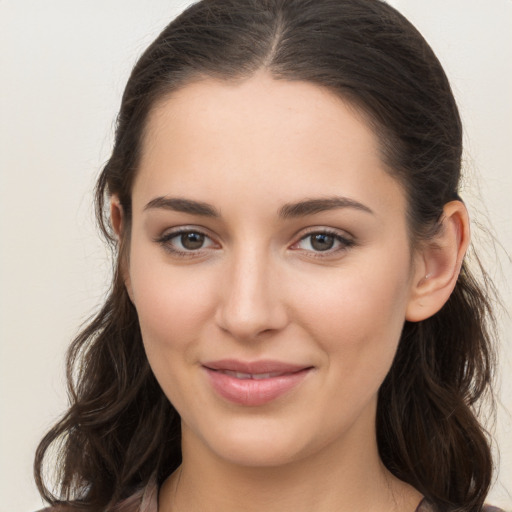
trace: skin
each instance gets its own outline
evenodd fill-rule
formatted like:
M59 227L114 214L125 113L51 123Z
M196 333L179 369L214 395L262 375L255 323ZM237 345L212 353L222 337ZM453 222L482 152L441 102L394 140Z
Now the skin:
M453 289L469 238L467 214L461 202L446 204L443 228L436 240L411 249L406 222L406 199L401 185L387 172L380 158L377 137L350 105L314 84L274 80L262 71L238 84L206 79L189 84L158 104L149 118L140 166L133 188L133 215L125 278L127 289L138 313L147 357L162 389L181 415L183 435L183 465L162 485L158 510L245 511L414 511L422 495L387 472L378 455L374 425L378 389L390 368L405 320L418 321L438 311ZM203 362L227 358L248 361L271 359L312 367L303 381L286 394L262 406L249 407L228 402L214 391L202 367ZM301 216L279 216L282 206L310 199L349 198L349 204ZM219 213L218 218L164 207L170 197L207 203ZM203 247L186 251L176 228L205 234ZM341 237L323 252L309 235L327 230ZM121 237L125 220L118 199L112 198L112 222ZM171 249L185 251L180 257Z

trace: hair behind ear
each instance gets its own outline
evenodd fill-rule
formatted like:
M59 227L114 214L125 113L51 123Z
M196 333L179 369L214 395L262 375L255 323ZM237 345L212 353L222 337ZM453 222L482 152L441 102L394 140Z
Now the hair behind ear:
M491 382L494 357L491 341L494 333L494 322L490 303L479 285L463 263L455 288L444 306L436 314L418 323L406 322L393 365L380 390L377 419L377 432L380 454L388 469L398 477L415 487L434 503L444 506L441 510L480 511L491 483L492 459L487 434L480 424L473 406L488 390Z

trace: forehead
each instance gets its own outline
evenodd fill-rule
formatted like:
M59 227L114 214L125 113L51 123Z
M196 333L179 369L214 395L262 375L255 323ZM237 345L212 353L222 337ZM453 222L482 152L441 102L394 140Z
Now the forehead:
M271 206L310 195L330 195L359 196L375 204L403 205L403 195L399 183L387 173L380 156L378 140L373 131L354 107L324 88L307 82L276 80L264 72L238 83L206 79L200 80L185 86L167 97L156 106L149 117L144 139L139 171L134 188L134 200L148 200L157 195L196 195L195 199L211 201L211 196L226 203L234 197L249 204L259 195Z

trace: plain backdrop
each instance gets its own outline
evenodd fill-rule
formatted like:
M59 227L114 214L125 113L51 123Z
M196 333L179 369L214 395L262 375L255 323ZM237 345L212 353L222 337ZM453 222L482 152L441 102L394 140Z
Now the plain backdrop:
M65 408L64 351L80 325L100 304L109 280L110 263L93 222L91 191L98 172L110 152L115 118L126 79L135 60L156 35L189 2L166 0L0 0L0 316L1 368L0 512L32 511L42 507L32 480L32 458L39 439ZM470 209L476 241L502 294L507 312L512 311L512 266L508 257L512 252L512 0L396 0L391 2L419 28L439 56L453 85L465 125L465 185L462 194ZM489 501L512 511L512 373L511 322L505 311L500 316L501 397L496 428L496 445L500 450L499 473ZM494 246L490 237L479 236L478 224L490 225L501 245Z

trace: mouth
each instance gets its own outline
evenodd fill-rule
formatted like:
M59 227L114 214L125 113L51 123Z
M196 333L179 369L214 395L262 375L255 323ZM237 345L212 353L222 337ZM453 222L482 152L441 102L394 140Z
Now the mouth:
M220 361L203 363L203 368L208 376L212 388L220 397L238 405L247 406L260 406L273 401L291 391L299 385L314 368L310 366L298 365L269 360L253 362L244 362L232 360L224 360Z
M282 376L287 374L285 373L278 372L266 373L254 373L256 374L239 372L227 370L211 370L213 371L217 371L226 375L239 379L250 379L259 380L272 378Z

